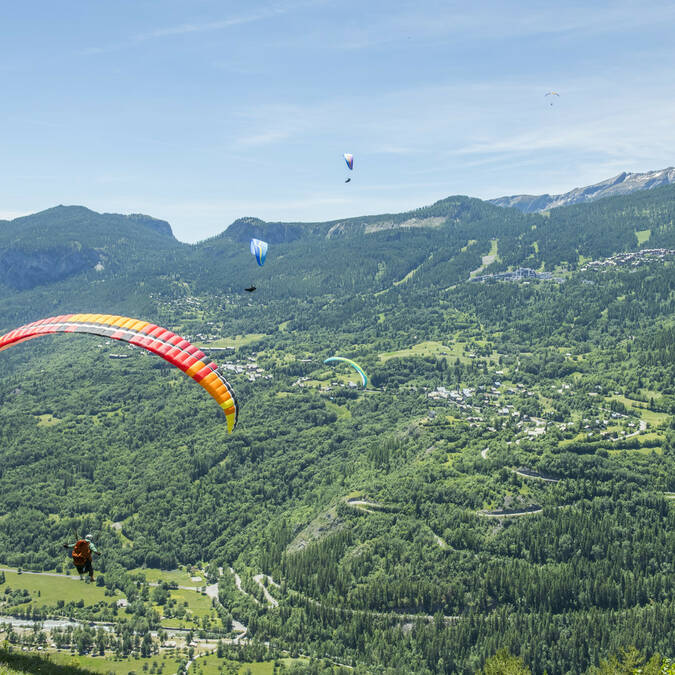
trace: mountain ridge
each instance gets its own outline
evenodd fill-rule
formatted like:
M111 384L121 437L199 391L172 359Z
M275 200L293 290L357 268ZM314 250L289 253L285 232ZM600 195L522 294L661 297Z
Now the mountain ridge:
M169 224L141 215L100 214L83 207L57 207L12 221L0 228L0 282L6 290L25 291L70 279L77 284L87 283L90 294L99 294L124 280L130 291L148 298L151 282L157 292L172 278L176 284L196 283L199 288L217 287L229 293L252 281L252 274L274 294L313 295L343 284L355 290L379 292L399 281L445 287L469 277L470 272L481 267L482 257L495 254L486 273L502 272L522 266L548 272L558 267L575 269L581 258L594 260L646 246L673 248L672 214L675 207L675 184L552 210L549 214L526 213L464 196L453 196L414 210L311 223L266 222L254 217L241 218L215 237L193 244L180 242L171 234ZM264 268L251 270L248 243L251 237L263 238L275 247ZM580 233L578 226L581 221L589 223Z
M515 208L524 213L535 213L554 208L593 201L603 198L622 195L641 190L648 190L652 188L675 183L675 167L669 167L664 169L641 173L623 172L613 177L592 185L575 188L567 192L553 195L547 194L535 195L523 194L499 197L486 201L497 206Z
M15 290L27 290L43 284L60 281L87 271L93 271L97 274L107 271L125 269L130 265L141 264L144 258L153 257L157 252L182 245L175 238L168 222L141 214L129 215L98 213L83 206L69 206L59 205L43 211L0 223L0 283Z

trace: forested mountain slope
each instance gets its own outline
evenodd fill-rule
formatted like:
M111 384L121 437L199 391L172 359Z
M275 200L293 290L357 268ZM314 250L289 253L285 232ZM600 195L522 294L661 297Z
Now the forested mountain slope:
M103 311L141 317L185 335L205 348L224 366L242 404L238 428L228 437L221 411L198 386L164 362L102 338L60 335L33 340L0 353L0 562L49 570L63 563L61 543L74 525L101 532L106 584L125 588L125 570L200 562L274 578L278 608L247 601L226 574L221 581L221 601L255 638L383 671L385 666L418 673L472 673L501 646L521 655L536 673L581 672L621 645L667 654L675 642L675 533L674 363L675 267L669 252L605 259L642 249L674 248L675 186L529 216L461 196L413 212L311 224L239 220L221 235L193 246L177 243L167 231L118 220L103 233L53 221L44 235L46 249L70 238L87 250L102 249L113 263L24 288L4 287L0 305L1 331L44 316L74 311ZM331 354L354 358L368 374L372 385L363 392L350 372L322 364ZM554 278L468 280L524 266ZM266 265L259 268L247 249L251 235L272 241ZM31 240L15 229L11 244L31 255Z

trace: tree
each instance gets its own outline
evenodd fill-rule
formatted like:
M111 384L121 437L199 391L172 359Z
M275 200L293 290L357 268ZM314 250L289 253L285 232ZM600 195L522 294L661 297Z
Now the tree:
M502 648L493 656L487 659L483 667L480 671L480 675L531 675L531 671L525 664L521 658L510 654L507 648Z

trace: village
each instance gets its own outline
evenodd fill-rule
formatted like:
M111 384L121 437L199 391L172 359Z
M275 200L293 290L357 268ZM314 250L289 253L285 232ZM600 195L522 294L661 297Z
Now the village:
M554 431L558 440L582 437L589 441L606 439L611 442L622 440L636 436L647 429L647 423L637 416L599 406L603 398L594 403L593 399L602 395L597 391L581 393L590 399L585 415L577 414L566 419L557 410L556 403L576 394L570 383L551 384L552 392L539 392L521 383L505 385L499 380L495 379L490 386L480 385L476 388L467 387L454 389L439 386L426 394L427 398L437 403L449 405L463 412L470 427L484 428L488 431L496 432L498 427L502 429L510 428L514 434L515 443L519 445L522 439L532 439ZM532 415L527 399L536 401L538 407L541 398L549 401L549 410ZM438 416L438 408L432 408L427 417L432 420ZM611 396L619 395L618 391Z
M662 248L654 248L652 249L643 249L639 251L617 254L605 259L587 262L580 268L580 271L598 270L609 269L616 267L625 267L629 266L636 267L655 261L664 260L675 255L675 250Z
M473 282L498 281L505 281L512 282L526 280L552 280L561 283L565 280L561 277L554 277L552 273L548 272L538 272L533 269L525 267L520 267L513 271L507 271L499 273L475 276L467 280Z

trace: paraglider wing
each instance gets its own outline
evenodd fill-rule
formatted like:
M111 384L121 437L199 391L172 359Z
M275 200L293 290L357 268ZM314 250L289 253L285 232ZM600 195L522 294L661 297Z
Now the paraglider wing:
M361 378L363 388L366 388L367 384L367 377L365 373L358 364L351 360L343 357L331 357L323 361L324 365L333 362L345 362L357 371Z
M349 153L345 153L343 156L347 165L350 170L353 170L353 166L354 160L353 155Z
M543 96L547 97L560 97L560 93L553 91L549 91ZM550 100L550 105L554 105L553 104L554 99L552 98Z
M158 355L181 370L202 386L213 397L223 410L226 416L228 432L232 432L236 425L238 416L238 404L233 390L216 364L210 361L203 352L183 338L166 329L145 321L122 316L99 314L69 314L39 320L16 329L0 337L0 351L24 341L44 335L61 332L70 333L84 333L96 335L126 342Z
M257 289L256 288L255 286L251 286L244 289L244 290L248 292L253 292Z
M250 250L252 255L254 255L259 266L264 265L268 249L268 243L255 238L251 239L250 246Z

